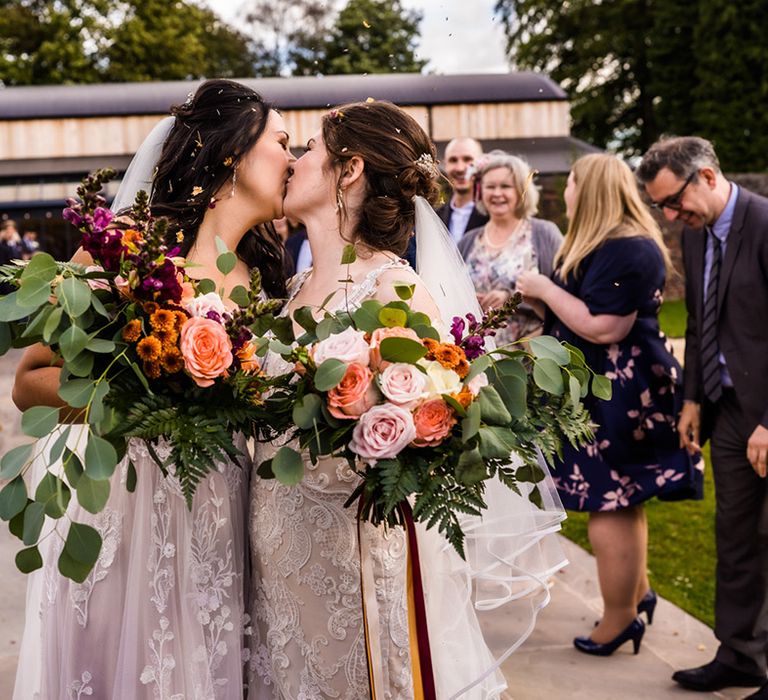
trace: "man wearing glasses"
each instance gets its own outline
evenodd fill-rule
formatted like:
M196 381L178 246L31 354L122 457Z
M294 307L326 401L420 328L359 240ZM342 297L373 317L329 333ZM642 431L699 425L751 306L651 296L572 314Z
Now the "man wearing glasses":
M681 445L694 451L709 438L717 501L716 520L717 567L716 576L715 633L720 643L715 659L704 666L676 672L672 678L687 689L708 692L730 686L761 687L748 698L767 700L766 655L768 648L768 494L765 459L768 452L768 200L744 189L723 177L712 143L694 136L663 139L649 148L636 172L654 206L669 220L683 221L682 243L686 283L687 326L684 365L684 405L678 423Z

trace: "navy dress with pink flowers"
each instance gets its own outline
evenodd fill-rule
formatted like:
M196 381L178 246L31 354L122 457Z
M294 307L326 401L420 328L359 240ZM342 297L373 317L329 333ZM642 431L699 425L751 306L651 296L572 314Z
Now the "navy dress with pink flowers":
M668 500L703 497L703 461L700 456L692 457L679 447L679 438L675 428L682 402L681 369L657 321L665 280L665 270L661 252L652 240L642 237L610 239L582 261L578 276L570 274L564 283L555 272L553 280L567 291L583 300L593 315L606 314L625 316L637 311L637 318L628 335L619 342L606 345L594 344L578 336L549 312L544 331L583 350L588 366L611 379L613 392L610 402L588 397L587 405L597 426L593 442L578 450L564 445L563 459L556 462L554 476L564 506L571 511L611 511L635 505L655 496Z

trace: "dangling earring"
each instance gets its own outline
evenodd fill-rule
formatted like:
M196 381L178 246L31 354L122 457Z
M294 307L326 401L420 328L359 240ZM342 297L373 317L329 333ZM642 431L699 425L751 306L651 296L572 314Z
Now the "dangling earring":
M337 189L336 205L335 210L338 212L343 212L345 208L343 197L343 191L340 185Z
M236 179L237 175L237 167L236 165L233 169L232 182L232 186L229 198L231 198L235 196Z

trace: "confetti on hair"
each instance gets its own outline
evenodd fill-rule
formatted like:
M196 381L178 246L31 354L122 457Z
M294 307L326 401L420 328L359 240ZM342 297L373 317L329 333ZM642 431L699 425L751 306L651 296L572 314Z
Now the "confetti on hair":
M375 102L375 98L371 97L369 97L364 101L367 103L371 103Z
M195 197L203 192L203 188L199 186L194 186L192 190L192 196Z
M227 156L223 162L223 166L227 167L231 166L233 162L233 157L231 156Z
M181 243L184 239L184 235L183 230L179 230L176 234L176 242Z
M203 148L203 144L201 135L199 129L197 132L197 137L195 140L195 144L198 148L202 149Z

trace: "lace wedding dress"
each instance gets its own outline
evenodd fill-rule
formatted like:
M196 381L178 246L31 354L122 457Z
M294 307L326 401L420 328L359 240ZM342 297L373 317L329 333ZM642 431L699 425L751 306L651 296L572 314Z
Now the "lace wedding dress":
M199 485L190 511L174 476L163 477L141 440L131 440L128 451L139 477L134 494L126 490L127 459L119 465L112 479L110 497L104 510L95 516L82 510L73 496L68 515L74 520L94 526L103 538L102 552L93 570L81 585L61 576L56 565L63 541L54 531L41 544L45 567L30 575L26 613L27 617L13 700L78 700L88 697L103 700L242 700L243 694L244 633L247 623L245 599L247 546L245 529L248 469L233 463L223 463ZM76 450L77 426L73 426L68 443ZM158 448L161 458L169 453L162 443ZM49 533L55 524L49 520L45 526Z
M414 642L409 633L407 544L404 531L357 523L356 508L343 506L360 479L342 459L326 458L313 465L306 455L304 480L292 488L254 475L251 484L250 529L252 560L252 621L251 652L248 667L249 700L319 700L325 698L360 700L370 697L369 670L364 627L375 620L377 656L373 659L386 700L412 700L414 693L410 651ZM498 697L505 684L484 641L471 603L466 577L459 575L461 584L453 591L455 580L441 574L461 571L463 563L437 532L417 526L418 555L431 564L423 566L429 635L438 699L446 700L460 689L487 674L474 688L460 697L476 700ZM353 310L374 293L381 272L405 263L395 260L371 272L364 281L349 290L346 304ZM280 356L269 353L264 370L271 375L291 369ZM254 465L271 457L280 445L257 445ZM361 565L375 585L373 591L361 590ZM309 270L295 278L289 304L309 274ZM442 640L445 630L453 640Z

